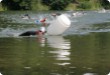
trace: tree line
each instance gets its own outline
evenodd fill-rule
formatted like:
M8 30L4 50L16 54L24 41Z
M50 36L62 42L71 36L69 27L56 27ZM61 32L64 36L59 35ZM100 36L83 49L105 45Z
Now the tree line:
M77 7L75 8L84 9L89 9L94 7L94 6L103 8L108 9L110 8L110 4L108 0L2 0L2 2L1 3L4 10L35 10L33 9L37 10L41 9L42 10L65 10L65 8L69 7L67 6L71 7L75 5Z

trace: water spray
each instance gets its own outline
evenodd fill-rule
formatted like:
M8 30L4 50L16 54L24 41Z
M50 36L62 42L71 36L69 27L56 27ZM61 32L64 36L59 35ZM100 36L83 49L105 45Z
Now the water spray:
M0 0L1 3L2 0Z
M109 1L110 3L110 0L108 0Z

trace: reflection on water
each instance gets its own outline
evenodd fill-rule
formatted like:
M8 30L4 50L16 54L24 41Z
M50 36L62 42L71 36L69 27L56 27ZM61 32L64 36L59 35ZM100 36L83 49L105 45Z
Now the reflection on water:
M71 55L70 50L71 47L70 46L70 41L66 40L61 36L51 36L47 38L47 43L48 41L49 46L55 48L55 50L51 50L48 52L54 54L54 56L56 59L57 60L70 60L70 53ZM70 62L66 62L68 61L60 63L56 63L54 64L62 65L66 65L70 64Z
M41 47L45 47L46 42L46 38L41 36L42 37L37 37L37 41L38 41Z
M86 74L82 74L85 75L98 75L94 73L84 73Z
M47 39L47 41L51 47L63 50L69 50L70 48L70 42L69 41L64 39L63 36L48 36Z
M81 75L104 75L108 74L110 66L109 64L110 62L109 58L110 56L110 45L109 47L110 42L109 37L110 39L109 33L110 35L109 31L108 33L92 33L87 35L83 35L79 36L79 35L68 36L62 37L64 36L48 36L44 38L30 37L12 38L0 38L0 72L4 75L24 75L28 73L30 75L34 75L32 74L39 75Z

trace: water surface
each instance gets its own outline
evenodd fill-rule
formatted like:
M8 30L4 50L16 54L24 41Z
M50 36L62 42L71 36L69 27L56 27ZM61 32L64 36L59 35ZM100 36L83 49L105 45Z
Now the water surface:
M9 12L0 12L0 72L4 75L87 75L85 74L92 75L107 75L110 71L110 43L110 16L109 18L110 13L108 12L104 13L100 13L93 11L86 11L84 15L82 15L75 17L74 17L70 15L74 12L72 11L62 11L61 13L67 14L70 19L72 23L70 28L60 36L45 36L41 38L35 36L29 37L15 37L11 36L11 34L15 34L30 30L37 30L37 26L35 23L36 18L40 19L44 17L48 17L48 22L49 22L54 19L50 14L53 12L40 12L30 11L24 12L14 11L16 12L11 11ZM26 13L28 13L32 18L31 20L25 19L23 19L20 17Z

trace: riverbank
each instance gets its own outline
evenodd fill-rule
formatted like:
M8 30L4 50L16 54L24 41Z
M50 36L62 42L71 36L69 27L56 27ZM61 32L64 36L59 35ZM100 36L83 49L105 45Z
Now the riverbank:
M56 7L56 8L60 8L62 7L60 6L64 7L64 8L58 10L99 10L103 8L104 9L110 9L110 3L108 2L107 1L103 2L102 2L98 0L84 0L82 1L80 0L76 2L72 2L65 6L65 5L62 6L61 4L59 5L55 5L60 7ZM23 5L17 4L19 5L20 9L15 9L17 8L11 9L9 8L12 6L7 6L9 5L5 6L5 10L2 6L0 2L0 11L14 10L33 10L41 11L44 10L42 11L47 10L56 10L54 9L50 9L54 6L50 5L47 5L40 2L42 1L37 1L39 2L32 2L31 1L30 6L26 6ZM21 9L22 8L22 6L24 6L24 7L25 8ZM103 3L107 2L106 4ZM28 8L30 9L27 9Z

